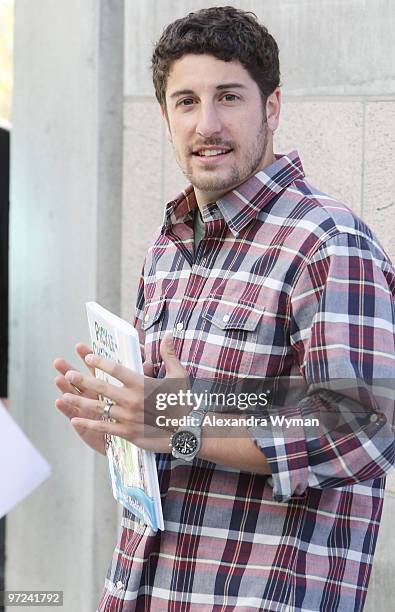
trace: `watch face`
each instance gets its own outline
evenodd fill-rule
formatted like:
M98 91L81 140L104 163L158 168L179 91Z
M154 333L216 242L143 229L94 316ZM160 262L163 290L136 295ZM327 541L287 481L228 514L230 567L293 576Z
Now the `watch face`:
M177 451L182 455L187 456L195 452L198 447L198 439L196 435L192 432L188 431L181 431L176 434L173 439L173 448Z

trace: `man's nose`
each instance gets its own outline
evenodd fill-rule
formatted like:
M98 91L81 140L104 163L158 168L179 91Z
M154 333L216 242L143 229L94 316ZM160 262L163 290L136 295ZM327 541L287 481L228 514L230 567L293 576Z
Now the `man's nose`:
M213 136L221 131L221 123L220 118L214 104L209 103L205 104L201 103L199 111L198 116L196 127L196 133L205 138Z

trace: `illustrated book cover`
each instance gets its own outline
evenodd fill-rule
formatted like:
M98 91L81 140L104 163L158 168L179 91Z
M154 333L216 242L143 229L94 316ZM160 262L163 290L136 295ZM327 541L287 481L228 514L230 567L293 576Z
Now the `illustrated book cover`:
M106 449L113 492L115 499L142 521L148 525L155 531L159 529L164 530L163 517L157 471L154 453L140 448L119 436L106 436ZM140 350L138 333L132 325L95 302L87 302L86 307L93 352L105 358L119 363L137 373L143 374L143 368ZM100 370L96 368L96 376L114 385L122 386L121 382Z

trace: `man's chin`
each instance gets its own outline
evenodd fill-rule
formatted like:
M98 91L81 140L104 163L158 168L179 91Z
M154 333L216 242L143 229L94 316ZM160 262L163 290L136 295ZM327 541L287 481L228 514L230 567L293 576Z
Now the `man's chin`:
M234 186L238 184L236 178L226 178L220 179L214 177L210 178L197 177L193 175L188 177L192 185L197 189L202 192L225 192L231 190Z

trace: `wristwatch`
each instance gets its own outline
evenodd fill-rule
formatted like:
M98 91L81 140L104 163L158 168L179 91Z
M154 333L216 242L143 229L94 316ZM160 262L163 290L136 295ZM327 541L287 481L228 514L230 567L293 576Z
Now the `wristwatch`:
M201 447L201 434L202 424L205 413L203 410L195 409L188 414L187 418L188 425L179 427L176 432L172 434L169 445L173 456L178 459L182 459L186 461L192 461L198 453Z

